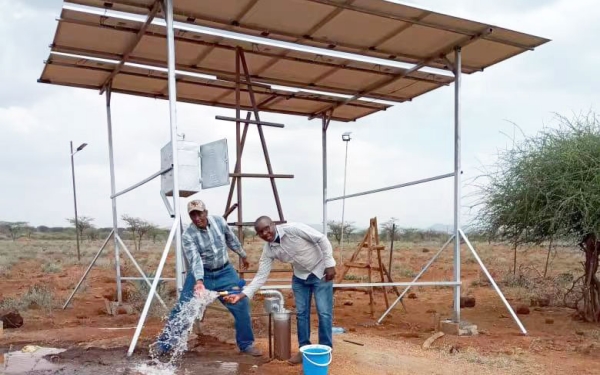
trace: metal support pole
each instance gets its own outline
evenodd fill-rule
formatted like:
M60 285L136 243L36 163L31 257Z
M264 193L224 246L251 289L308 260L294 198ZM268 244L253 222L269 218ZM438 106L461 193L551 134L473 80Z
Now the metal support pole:
M177 98L175 69L176 71L173 13L173 0L163 0L163 8L165 16L167 33L168 65L168 87L170 118L171 140L173 164L173 182L174 186L173 193L173 203L175 216L175 220L179 221L181 217L179 197L179 176L177 126L177 117L176 104ZM176 251L176 281L178 296L183 287L183 275L184 269L182 255L181 230L178 230L175 237Z
M450 243L453 240L454 236L451 236L444 244L440 249L423 268L415 277L412 281L412 283L415 283L428 269ZM379 319L376 324L380 324L383 320L399 302L401 302L403 297L408 291L411 287L411 285L408 285L393 303Z
M118 234L117 204L115 195L116 189L115 175L114 156L113 146L112 123L111 106L112 84L111 82L107 88L105 94L106 99L107 119L108 141L111 184L111 197L113 228L113 233ZM120 258L118 241L114 235L115 266L117 289L117 301L120 305L122 301L122 286L121 281Z
M328 123L327 118L323 115L322 122L322 163L323 181L322 179L323 187L323 193L322 191L323 199L323 234L327 237L327 133Z
M345 198L342 201L342 215L341 232L340 243L341 241L340 258L340 264L343 264L344 237L345 227L344 228L345 220ZM346 145L345 152L345 158L344 177L343 192L344 198L346 194L346 183L347 169L348 147L349 141L345 141Z
M389 261L388 272L391 278L392 272L393 252L394 248L394 240L396 228L396 224L394 223L393 222L392 227L391 239L390 250Z
M459 233L460 227L461 187L461 145L460 100L461 70L461 50L458 46L455 50L455 62L454 66L455 82L454 120L455 124L454 139L454 234L454 280L459 283L461 279L460 237ZM457 323L460 322L460 304L461 288L458 283L454 289L454 293L453 297L454 303L454 307L453 321Z
M132 355L140 335L148 313L162 273L173 239L177 232L180 232L180 221L177 216L174 221L171 229L164 249L155 275L147 298L135 332L131 343L127 353L128 357Z
M111 237L114 233L114 231L111 231L105 240L103 244L97 253L79 281L75 288L63 306L63 310L66 309L82 283L87 276L104 249L109 241Z
M72 178L73 193L74 203L74 207L76 238L77 253L78 261L82 260L81 259L80 254L80 244L79 231L78 216L77 209L76 188L75 179L74 164L74 160L73 143L74 142L70 141L70 156L71 160Z
M480 258L472 245L467 237L462 230L459 230L460 235L464 240L473 255L495 290L510 313L512 317L519 327L523 334L527 335L527 332L522 323L513 310L491 275Z
M135 189L149 182L155 178L170 171L173 167L171 166L152 174L152 175L137 183L119 192L114 194L111 198L115 198L126 193Z
M151 287L152 284L147 276L143 271L131 253L118 234L115 236L125 252L128 256L134 265L137 270L145 281L146 281L147 285ZM156 296L159 301L164 308L168 309L165 303L158 293L156 292Z

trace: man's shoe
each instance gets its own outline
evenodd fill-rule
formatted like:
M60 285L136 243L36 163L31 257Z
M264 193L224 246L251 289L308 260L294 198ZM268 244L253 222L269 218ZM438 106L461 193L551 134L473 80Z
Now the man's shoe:
M251 346L242 351L240 352L243 354L249 355L254 357L258 357L262 356L262 352L253 346Z
M299 352L297 353L288 359L288 363L292 365L297 365L302 363L302 354L303 353Z

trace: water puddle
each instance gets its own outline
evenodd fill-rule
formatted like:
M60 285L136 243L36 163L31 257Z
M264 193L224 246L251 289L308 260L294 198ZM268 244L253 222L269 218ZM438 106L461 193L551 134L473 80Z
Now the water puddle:
M66 349L45 348L29 345L20 350L5 354L4 368L0 365L1 374L47 375L51 374L72 375L164 375L208 374L213 375L241 375L255 372L264 359L258 359L240 355L235 346L219 342L216 338L205 337L196 339L197 343L193 350L188 350L188 339L195 320L202 318L207 307L219 296L216 292L207 292L194 298L183 306L179 315L165 330L168 342L172 338L173 349L168 357L149 356L149 347L139 344L131 359L126 356L127 348L113 348L109 349L95 348L77 348Z
M55 356L65 351L65 349L47 348L28 345L21 350L4 354L3 374L28 374L34 372L43 372L60 370L61 366L52 362L52 359L57 357Z

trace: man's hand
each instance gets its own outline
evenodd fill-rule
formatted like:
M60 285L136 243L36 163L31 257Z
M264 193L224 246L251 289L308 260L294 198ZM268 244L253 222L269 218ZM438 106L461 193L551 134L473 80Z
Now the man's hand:
M241 258L242 262L242 270L247 270L249 268L250 264L247 259L248 258Z
M331 281L335 278L336 274L336 270L335 267L330 267L325 269L325 280L327 281Z
M241 300L246 297L246 295L242 293L238 293L240 294L235 294L224 297L224 300L229 303L231 304L235 304Z
M203 294L206 290L202 280L198 280L195 285L194 288L194 294L197 296L199 296Z

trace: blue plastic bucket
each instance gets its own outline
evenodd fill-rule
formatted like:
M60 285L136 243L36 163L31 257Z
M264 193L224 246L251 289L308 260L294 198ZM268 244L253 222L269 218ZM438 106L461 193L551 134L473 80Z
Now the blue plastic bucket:
M304 375L328 375L328 368L332 361L332 348L325 345L305 345L300 348L303 358L303 367Z

